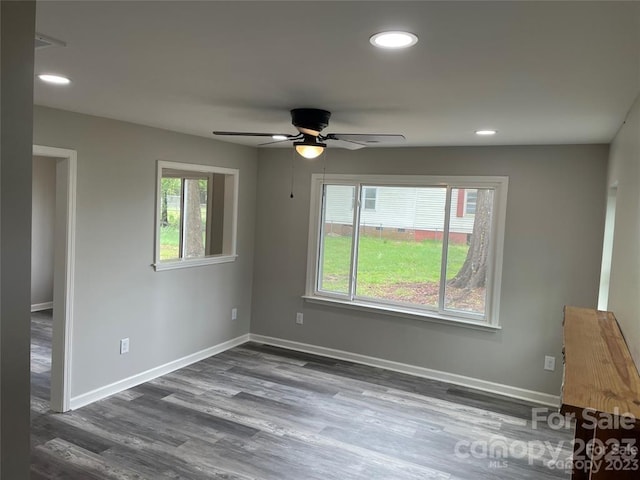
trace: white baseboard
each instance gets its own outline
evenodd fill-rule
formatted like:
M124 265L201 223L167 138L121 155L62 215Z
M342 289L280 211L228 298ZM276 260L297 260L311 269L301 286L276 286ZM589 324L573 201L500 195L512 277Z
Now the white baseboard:
M277 338L253 334L246 334L162 365L80 395L70 398L70 409L74 410L122 391L149 381L209 357L225 351L250 341L317 355L371 366L475 389L553 407L559 407L561 397L460 375L402 363L340 350Z
M402 363L324 347L255 334L250 334L250 340L255 342L346 361L377 367L389 370L444 382L518 399L549 406L556 408L560 405L560 397L544 393L496 383L474 378Z
M51 302L46 302L42 303L34 304L31 305L31 312L41 311L43 310L52 309L53 307L53 301L49 301Z
M186 356L165 364L140 373L97 389L71 398L70 403L70 409L74 410L122 391L149 381L204 359L235 347L249 341L249 333L230 340Z

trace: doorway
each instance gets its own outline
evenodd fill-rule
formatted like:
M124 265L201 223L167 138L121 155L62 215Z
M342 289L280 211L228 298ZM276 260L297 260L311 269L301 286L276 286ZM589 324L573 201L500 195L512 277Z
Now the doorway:
M51 353L50 406L53 411L64 412L69 410L71 389L71 356L73 321L73 306L75 251L76 187L77 153L73 150L33 145L33 156L46 161L55 162L55 201L53 229L53 270L52 274L53 312L50 320L51 328ZM46 336L46 313L41 313L36 324L40 327L45 326L44 330L36 328L37 332ZM36 309L48 306L46 301L41 304L36 303ZM46 347L40 351L46 351Z
M606 311L608 308L608 304L610 277L612 261L614 240L617 193L618 188L617 183L609 188L607 198L603 245L603 251L602 258L600 282L598 300L598 310Z

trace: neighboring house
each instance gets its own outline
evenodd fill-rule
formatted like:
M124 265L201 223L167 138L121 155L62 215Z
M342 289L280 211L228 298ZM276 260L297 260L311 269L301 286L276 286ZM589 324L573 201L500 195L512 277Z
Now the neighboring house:
M360 220L360 233L388 238L407 239L418 241L431 239L442 240L445 218L446 189L441 187L420 188L401 187L369 186L363 188L362 199L364 206ZM353 209L355 198L355 188L347 185L331 185L326 194L327 212L325 219L326 233L341 235L350 233L353 220ZM473 229L477 190L471 189L452 189L450 225L450 241L456 243L467 243Z

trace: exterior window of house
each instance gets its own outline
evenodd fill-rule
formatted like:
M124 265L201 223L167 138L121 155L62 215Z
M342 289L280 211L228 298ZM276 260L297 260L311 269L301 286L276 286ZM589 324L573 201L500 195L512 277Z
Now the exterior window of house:
M508 179L504 177L456 177L313 175L306 299L314 301L325 301L357 308L381 310L389 313L493 327L498 326L498 319L503 237ZM456 199L466 196L467 206L472 192L474 215L458 217ZM354 203L353 198L363 198L360 204ZM375 202L373 209L367 203L368 199ZM400 231L411 232L398 237Z
M465 210L466 215L474 215L476 212L477 194L477 190L465 190L466 197Z
M376 206L377 190L378 189L369 187L363 189L364 195L364 210L375 210Z
M156 242L155 269L161 270L233 261L236 257L236 230L238 179L239 170L200 165L158 161Z

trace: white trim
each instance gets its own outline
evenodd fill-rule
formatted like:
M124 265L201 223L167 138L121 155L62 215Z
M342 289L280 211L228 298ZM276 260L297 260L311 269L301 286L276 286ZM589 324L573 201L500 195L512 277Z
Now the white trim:
M451 209L453 188L449 185L446 189L445 200L444 223L443 225L442 240L441 259L440 280L447 278L448 260L448 252L451 222ZM439 287L438 304L438 310L440 314L444 313L446 302L446 295L447 281L440 281ZM446 235L445 232L449 232Z
M176 162L172 161L158 160L158 167L177 170L211 173L215 173L229 175L237 175L239 171L238 169L214 166L205 164L197 164Z
M387 360L339 350L261 335L251 334L249 339L254 342L275 346L288 349L356 363L435 380L475 389L508 397L554 407L560 406L560 396L534 391L460 375Z
M449 185L453 187L468 188L491 188L508 180L508 176L469 176L449 175L445 176L419 175L398 175L390 174L380 175L358 174L328 174L316 173L312 175L312 181L317 180L322 180L326 183L337 184L352 184L356 183L367 184L366 186L393 186L398 185L419 187L436 186L440 186L445 187ZM390 178L394 181L389 182Z
M490 324L483 320L465 319L459 316L450 316L445 313L441 313L435 310L431 311L427 310L422 311L412 308L408 308L404 309L400 306L394 304L386 305L379 303L367 303L360 300L351 301L346 299L324 296L307 296L305 295L301 297L307 302L334 306L340 308L344 308L372 313L382 314L415 320L424 321L489 331L497 331L503 328L499 325Z
M316 178L312 175L310 195L310 201L309 224L307 261L305 294L310 295L319 288L317 280L321 272L321 257L322 253L321 249L322 239L320 235L320 222L323 220L322 213L324 198L323 187L322 182L316 180ZM354 216L357 209L355 208L356 198L354 195Z
M58 308L54 309L50 407L57 412L69 411L72 376L72 346L74 315L75 259L77 169L77 152L73 150L39 145L33 145L32 154L56 159L56 198L63 192L66 198L63 215L56 219L56 242L59 242L58 231L63 238L61 244L56 246L54 274L54 302L58 303ZM66 175L62 179L61 174Z
M170 260L159 262L153 265L155 271L173 270L183 268L202 266L213 264L226 263L233 262L237 259L238 255L222 255L218 256L211 256L199 258L180 259Z
M31 312L35 312L40 311L51 309L53 308L53 301L48 301L50 302L45 302L31 305Z
M506 223L506 219L508 188L508 177L503 177L505 180L501 183L500 188L496 188L494 191L495 198L494 203L496 209L493 216L492 235L496 235L492 238L492 248L489 259L487 277L490 282L490 292L492 292L492 297L487 299L488 304L487 307L491 315L490 319L494 324L499 325L499 318L501 303L502 277L503 265L504 242Z
M228 220L230 220L231 235L229 240L231 244L226 246L229 250L229 255L237 256L237 234L238 226L239 204L240 171L237 169L220 169L223 170L229 170L236 173L229 173L225 183L225 202L228 202L228 187L231 182L233 186L233 196L232 201L233 201L231 213L231 219L224 218L224 228L227 228ZM223 250L225 247L225 236L223 232ZM225 208L225 217L227 212Z
M72 398L70 406L72 410L77 409L99 400L167 374L179 369L187 366L245 343L249 341L249 334L245 334L240 336L167 363L142 372L124 379L79 395Z
M355 190L356 200L354 203L353 214L353 225L358 227L353 229L351 242L350 265L349 300L354 301L357 288L357 281L358 263L360 231L359 224L360 226L362 215L362 191L363 187L360 183L353 186ZM319 234L324 237L322 233L324 231L326 223L326 218L323 214L327 202L325 185L321 185L323 192L322 209L320 213L322 222L318 227ZM315 292L319 292L320 283L319 279L322 274L319 270L315 273ZM324 244L320 252L316 246L316 254L319 260L317 264L319 268L322 266L319 262L321 253L324 258ZM324 243L324 239L318 239L318 244Z

